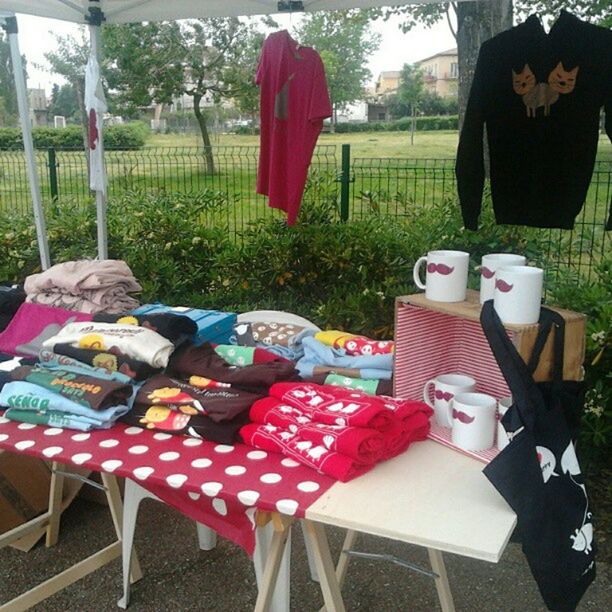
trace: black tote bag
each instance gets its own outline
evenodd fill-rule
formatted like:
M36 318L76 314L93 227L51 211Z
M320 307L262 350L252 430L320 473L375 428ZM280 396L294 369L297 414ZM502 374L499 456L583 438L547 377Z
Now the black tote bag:
M486 476L517 514L517 535L546 605L550 610L573 611L595 576L595 545L593 541L593 522L583 477L576 457L568 420L578 418L584 391L581 383L562 380L564 335L564 319L553 311L543 308L540 320L540 331L530 364L525 364L510 340L490 300L482 306L481 323L494 355L513 396L513 403L501 421L511 441L483 470ZM554 354L553 381L545 383L535 383L532 374L547 336L551 329L554 334L553 348Z

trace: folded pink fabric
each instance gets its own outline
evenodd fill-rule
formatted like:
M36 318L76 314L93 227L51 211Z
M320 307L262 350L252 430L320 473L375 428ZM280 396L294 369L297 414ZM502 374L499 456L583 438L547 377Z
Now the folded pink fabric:
M24 303L20 307L6 329L0 335L0 351L14 355L38 356L44 341L56 335L63 325L67 323L92 320L92 315L84 313L77 312L36 304Z
M348 481L368 471L374 464L362 464L342 454L328 449L311 441L300 438L298 434L289 432L275 426L252 423L241 428L240 433L245 443L267 451L282 453L287 456L320 472L344 482Z
M257 423L273 425L294 433L298 433L299 437L338 452L359 462L367 464L374 463L382 457L384 449L384 437L378 431L368 428L340 426L314 422L297 408L284 404L275 398L267 397L257 401L251 406L250 413L251 420Z
M126 263L120 260L81 260L67 262L58 264L41 273L28 276L24 284L28 302L63 308L68 310L92 313L104 312L117 314L127 312L137 307L140 303L127 293L138 292L142 290Z
M270 389L270 395L286 403L299 409L314 421L328 424L371 428L383 433L393 428L395 417L376 396L371 396L359 391L328 385L320 385L309 383L298 383L285 382L274 384Z
M133 275L128 265L123 260L79 260L57 264L43 272L27 276L23 287L27 294L31 294L48 291L55 291L76 294L89 290L95 290L121 286L124 292L140 292L142 288Z

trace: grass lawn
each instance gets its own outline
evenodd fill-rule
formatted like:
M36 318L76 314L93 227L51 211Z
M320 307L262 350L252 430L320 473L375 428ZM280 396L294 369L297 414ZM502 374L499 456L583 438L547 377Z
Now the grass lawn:
M415 133L414 145L410 145L410 134L406 132L373 132L342 134L322 134L319 139L319 145L333 145L339 148L342 144L351 144L351 157L362 157L383 158L390 157L413 158L454 158L458 141L458 131L431 131ZM201 147L201 138L195 134L153 134L147 142L147 148L160 147ZM213 144L217 146L258 146L260 137L230 134L212 134ZM612 145L606 135L600 135L598 159L612 162Z
M459 134L455 131L433 131L431 132L416 132L413 145L410 144L410 134L406 132L377 132L365 133L333 134L323 133L318 140L319 145L331 145L339 148L342 144L351 144L351 157L389 157L418 158L454 158ZM201 146L201 140L196 134L155 134L147 142L147 147L182 147ZM259 136L250 136L230 134L213 134L213 144L219 146L259 146Z

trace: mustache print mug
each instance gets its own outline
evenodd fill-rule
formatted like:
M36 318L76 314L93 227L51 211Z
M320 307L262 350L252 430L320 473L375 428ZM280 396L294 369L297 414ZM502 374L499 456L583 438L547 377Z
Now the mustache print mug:
M477 451L485 450L492 447L494 443L497 424L497 402L494 397L481 393L468 392L458 394L452 399L451 404L453 415L451 437L453 443L464 450Z
M426 256L420 257L415 264L413 272L413 279L418 288L425 290L427 299L442 302L457 302L464 301L466 296L469 260L469 254L463 251L443 250L429 251ZM426 280L423 284L420 277L420 270L423 263L426 263Z
M538 322L540 313L543 285L543 269L526 266L508 266L497 269L495 276L494 307L502 322L506 324L533 324Z
M471 377L460 374L444 374L428 381L425 385L423 391L423 399L434 411L434 416L438 425L451 428L452 422L451 401L456 394L475 390L476 386L476 381ZM433 402L431 399L431 389L433 386Z
M524 266L526 262L526 258L521 255L502 253L485 254L482 258L480 269L480 303L482 304L486 301L494 298L495 286L495 273L498 268L506 266Z

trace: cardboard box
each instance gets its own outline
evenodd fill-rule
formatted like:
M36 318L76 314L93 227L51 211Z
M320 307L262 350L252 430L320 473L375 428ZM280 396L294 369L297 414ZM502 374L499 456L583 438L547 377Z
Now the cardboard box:
M27 456L10 453L0 453L0 533L4 533L22 524L46 511L48 506L51 473L47 465L41 460Z
M32 519L46 511L48 507L51 476L51 467L50 463L26 455L0 451L0 533L4 533ZM70 505L83 485L81 481L65 477L61 507L62 512ZM46 529L41 527L15 542L11 546L22 551L28 551L44 536ZM83 476L89 476L89 471L85 469L70 469Z

